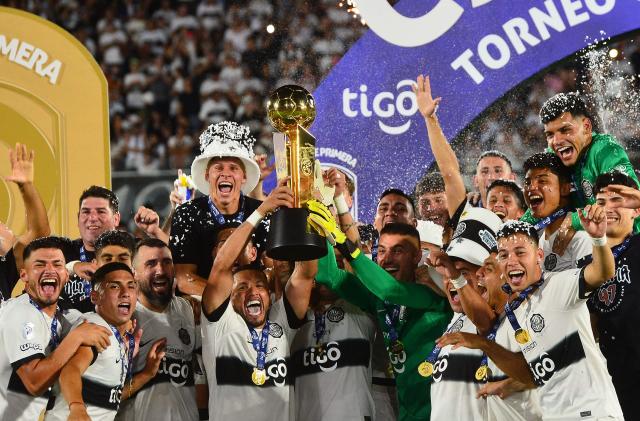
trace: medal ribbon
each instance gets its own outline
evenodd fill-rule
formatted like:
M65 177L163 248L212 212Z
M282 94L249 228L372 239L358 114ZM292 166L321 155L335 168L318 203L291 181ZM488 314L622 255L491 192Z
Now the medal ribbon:
M525 299L542 285L544 281L544 278L541 278L540 280L524 289L513 301L505 303L505 314L509 321L515 333L519 331L521 327L514 313L514 312L521 304ZM506 282L502 287L503 291L510 296L513 292L511 286Z
M88 280L81 279L82 283L83 283L84 293L84 299L88 299L90 298L91 290L91 284ZM89 260L87 256L85 248L83 244L80 248L80 253L79 258L81 262L86 262Z
M542 230L555 221L560 218L565 216L571 210L568 208L561 208L548 217L543 218L537 222L534 226L535 230L538 231Z
M631 241L634 236L635 235L631 235L625 239L622 243L615 246L610 249L616 261L624 251L628 248ZM584 257L584 260L580 260L581 267L584 267L592 261L592 255Z
M259 370L264 370L266 359L266 353L268 341L270 322L267 320L263 329L260 338L256 331L253 327L249 327L253 348L256 350L257 354L256 368Z
M436 345L429 356L424 361L433 365L437 359L439 355L442 348L437 345ZM451 332L451 330L455 327L457 323L465 317L465 314L463 313L452 323L450 327L447 328L443 334L444 335Z
M51 331L51 338L48 346L51 346L53 351L60 343L60 338L57 330L58 328L58 319L57 317L59 312L59 308L57 307L50 327ZM29 301L36 309L42 313L43 311L39 304L36 302L29 296Z
M124 375L124 380L131 378L132 371L133 365L133 357L135 345L134 339L134 335L128 332L125 334L128 340L128 355L127 352L127 345L121 335L119 331L113 325L109 325L113 333L117 340L118 340L121 358L121 379ZM127 356L127 360L125 363L125 356Z
M318 345L321 343L321 339L323 336L326 330L325 315L324 313L317 312L314 314L315 330L316 344Z
M226 224L227 220L224 215L220 212L213 202L209 196L208 203L210 211L216 223L221 226ZM244 221L244 217L245 209L244 210L245 200L244 196L241 192L240 196L239 209L237 216L230 222L237 222L241 223Z
M487 340L492 342L495 341L496 334L498 329L501 324L501 323L504 318L503 316L498 316L498 317L496 321L492 327L489 333L486 337ZM483 352L482 358L481 360L480 367L487 366L488 366L488 358L487 354ZM483 379L486 381L488 376Z

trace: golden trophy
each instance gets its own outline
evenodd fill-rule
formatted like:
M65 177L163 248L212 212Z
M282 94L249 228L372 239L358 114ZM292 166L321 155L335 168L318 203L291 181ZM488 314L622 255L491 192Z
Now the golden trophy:
M294 195L294 207L280 209L272 215L267 243L267 256L279 260L314 260L327 254L325 238L317 234L307 223L308 210L302 206L313 197L315 174L315 138L307 130L316 116L315 102L308 90L296 85L286 85L277 89L270 95L268 103L268 117L273 127L281 133L274 133L274 150L277 178L291 177L289 183Z

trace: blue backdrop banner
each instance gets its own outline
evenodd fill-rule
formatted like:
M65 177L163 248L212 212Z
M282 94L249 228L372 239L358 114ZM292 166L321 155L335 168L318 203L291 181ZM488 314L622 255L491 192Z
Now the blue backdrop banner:
M490 104L520 83L546 67L576 52L594 40L618 35L640 28L640 0L403 0L393 8L384 0L359 0L358 6L370 29L356 42L314 92L319 114L310 130L318 139L317 157L325 164L337 165L356 179L358 192L357 215L360 221L372 222L378 195L386 188L393 186L409 192L432 161L424 122L418 111L411 86L418 74L430 74L434 96L444 97L438 113L446 137L452 139Z

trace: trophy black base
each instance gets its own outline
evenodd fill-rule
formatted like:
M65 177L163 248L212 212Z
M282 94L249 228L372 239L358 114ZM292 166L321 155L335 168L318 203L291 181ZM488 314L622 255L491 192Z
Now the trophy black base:
M267 247L266 252L268 257L278 260L299 261L315 260L327 255L326 238L313 232L308 232L307 224L308 210L303 208L280 208L278 211L271 215L269 232L267 239Z

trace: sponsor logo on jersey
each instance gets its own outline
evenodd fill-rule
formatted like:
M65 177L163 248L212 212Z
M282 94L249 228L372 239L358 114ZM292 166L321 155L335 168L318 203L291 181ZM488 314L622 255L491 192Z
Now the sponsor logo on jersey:
M543 353L535 360L529 363L530 368L534 376L534 381L539 387L549 381L555 372L556 369L556 365L553 359L547 353Z
M399 353L389 352L389 356L390 362L395 373L399 374L405 372L405 367L404 362L405 364L407 356L404 349Z
M545 321L542 315L536 313L532 315L530 319L530 323L531 327L534 332L539 333L544 329L545 325Z
M29 340L33 339L34 335L34 324L31 322L26 322L23 326L22 335L25 340Z
M280 387L284 387L286 384L287 373L288 371L286 361L284 358L278 358L278 359L270 363L266 370L267 372L267 379L272 379L275 386Z
M64 288L65 293L67 298L73 303L83 300L85 297L85 290L84 281L76 275L72 275L69 279Z
M437 383L441 381L444 373L448 367L448 353L443 355L435 362L434 366L434 370L432 375L433 381Z
M316 366L323 372L329 372L333 371L337 368L339 360L342 354L340 350L339 344L333 341L328 343L321 349L313 347L304 351L303 358L303 364L305 367Z
M556 254L552 253L545 257L544 264L545 270L549 271L553 271L556 267L558 260L558 258Z
M20 345L20 350L24 352L25 351L31 350L38 351L43 351L43 347L41 344L29 343L25 343Z
M269 331L270 336L275 337L273 338L278 338L282 337L283 333L283 328L278 323L270 322Z
M187 330L183 328L180 328L178 332L178 335L183 344L188 345L190 345L191 341L190 335L189 334Z
M631 276L629 266L626 264L622 264L617 267L615 277L608 281L597 289L595 293L590 298L591 302L600 313L609 313L619 308L623 301L626 284L631 284Z
M588 199L592 198L593 194L593 186L589 180L585 179L583 179L581 184L583 192L587 199Z
M165 357L161 361L158 371L158 376L166 376L172 384L177 387L185 385L191 376L191 363L184 360L177 360Z
M340 307L332 307L326 312L327 319L334 323L338 323L344 319L344 310Z

